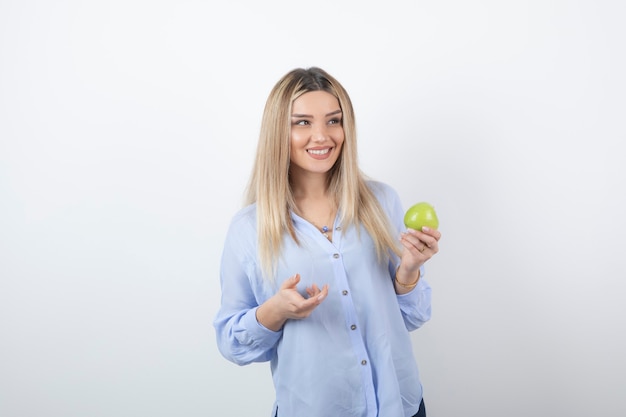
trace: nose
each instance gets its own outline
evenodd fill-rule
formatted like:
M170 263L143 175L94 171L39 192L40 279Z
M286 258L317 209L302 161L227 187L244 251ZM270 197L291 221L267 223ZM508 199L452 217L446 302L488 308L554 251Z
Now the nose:
M327 136L326 126L322 124L323 125L318 125L313 127L312 134L312 139L317 142L322 142L326 140Z

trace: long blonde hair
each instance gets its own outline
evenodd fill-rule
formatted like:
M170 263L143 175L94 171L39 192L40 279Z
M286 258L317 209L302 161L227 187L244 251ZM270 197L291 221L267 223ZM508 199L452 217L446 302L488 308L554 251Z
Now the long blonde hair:
M342 125L345 137L340 156L329 172L328 189L341 211L341 223L344 229L352 225L362 224L375 242L378 257L381 262L393 253L400 254L397 242L393 235L389 220L374 194L366 184L366 178L358 166L355 117L351 101L346 91L340 83L325 71L316 67L298 68L289 72L278 81L269 94L263 114L256 158L247 191L246 204L256 203L258 242L260 265L265 277L272 280L281 249L283 236L286 231L295 242L299 244L290 214L296 207L289 179L290 155L290 123L293 101L305 93L312 91L325 91L336 97L343 113Z

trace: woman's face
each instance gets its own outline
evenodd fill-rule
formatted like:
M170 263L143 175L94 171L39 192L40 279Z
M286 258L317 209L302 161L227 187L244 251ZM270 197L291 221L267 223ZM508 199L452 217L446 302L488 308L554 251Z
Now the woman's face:
M306 93L294 100L292 107L291 122L291 151L290 155L292 175L306 174L326 174L333 166L339 157L344 139L344 132L342 122L342 112L338 101L332 94L322 91L314 91Z

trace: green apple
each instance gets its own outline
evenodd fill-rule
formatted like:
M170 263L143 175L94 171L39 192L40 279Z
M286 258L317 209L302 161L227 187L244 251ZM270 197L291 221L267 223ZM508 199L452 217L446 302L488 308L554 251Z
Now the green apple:
M422 202L415 204L408 209L404 217L404 223L407 228L413 229L421 231L422 227L426 226L432 229L437 229L439 225L438 217L433 206L426 202Z

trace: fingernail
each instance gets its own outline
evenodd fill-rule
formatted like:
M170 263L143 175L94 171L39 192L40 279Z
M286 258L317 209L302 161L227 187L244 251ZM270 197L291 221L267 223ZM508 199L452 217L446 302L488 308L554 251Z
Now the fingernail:
M323 300L325 297L325 295L323 294L321 294L317 297L318 301L319 301Z
M426 227L428 226L423 226L422 229L423 232L427 232L430 231L430 228Z

